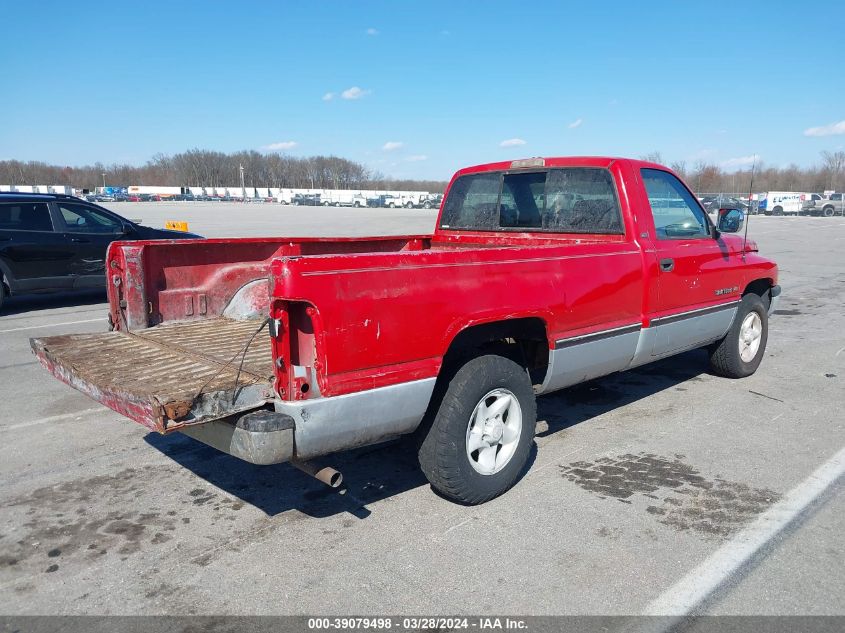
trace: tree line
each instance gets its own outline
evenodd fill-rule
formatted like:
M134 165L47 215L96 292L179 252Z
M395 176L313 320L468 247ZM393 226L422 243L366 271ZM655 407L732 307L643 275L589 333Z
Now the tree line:
M446 181L389 179L359 163L335 156L317 156L301 158L272 153L266 154L251 150L228 153L207 150L194 149L169 156L158 154L141 166L96 163L92 165L65 167L37 161L0 160L0 185L69 185L75 188L92 190L104 183L113 186L144 185L173 186L238 186L240 182L240 167L243 166L244 184L249 187L280 187L288 188L409 190L443 192ZM758 162L754 169L753 191L795 191L818 192L826 190L845 191L845 151L824 151L818 165L805 168L794 165L778 168ZM716 164L701 161L689 165L684 161L676 161L669 164L698 193L747 193L751 185L751 165L730 172ZM640 158L663 164L662 154L655 152Z
M318 189L373 189L442 192L447 184L443 181L400 179L391 179L356 162L335 156L316 156L300 158L251 150L228 153L198 149L193 149L172 155L158 154L141 166L96 163L82 166L60 166L37 161L0 160L0 184L19 185L68 185L78 189L93 189L104 184L111 186L145 185L154 186L199 186L228 187L240 185L240 170L243 166L244 185L249 187L309 188Z
M802 168L794 164L783 167L769 166L758 160L753 166L753 186L751 181L752 175L752 165L745 166L735 171L728 171L716 164L700 161L689 166L684 160L669 163L670 168L681 176L696 193L731 193L746 194L754 188L752 192L779 191L822 192L826 190L845 191L845 151L828 152L824 150L819 164L806 168ZM642 159L661 164L665 164L659 151L641 157Z

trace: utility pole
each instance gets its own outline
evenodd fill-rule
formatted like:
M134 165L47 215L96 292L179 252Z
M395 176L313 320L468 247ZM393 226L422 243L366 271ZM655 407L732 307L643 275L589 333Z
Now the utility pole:
M103 174L102 172L103 184L103 188L105 191L106 185L106 176L105 171Z
M240 178L241 187L242 191L242 202L246 202L245 188L244 179L244 168L242 164L239 164Z

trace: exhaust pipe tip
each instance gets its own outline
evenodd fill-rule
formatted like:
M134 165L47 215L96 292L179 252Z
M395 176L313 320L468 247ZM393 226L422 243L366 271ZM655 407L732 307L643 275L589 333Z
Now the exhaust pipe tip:
M342 473L331 467L322 467L312 462L295 460L290 463L303 472L311 476L332 488L339 488L343 481Z

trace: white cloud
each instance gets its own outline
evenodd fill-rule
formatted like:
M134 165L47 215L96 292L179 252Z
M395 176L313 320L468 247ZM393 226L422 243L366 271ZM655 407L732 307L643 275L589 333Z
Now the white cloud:
M756 161L757 157L756 155L750 155L748 156L744 156L732 158L722 162L720 165L724 168L736 168L750 166Z
M427 155L412 155L405 158L405 161L410 162L415 162L424 161L428 159Z
M343 91L341 94L341 98L348 100L356 100L370 94L371 90L365 90L357 86L355 86Z
M498 144L502 147L512 147L525 145L526 141L522 139L518 138L513 138L511 139L504 140Z
M580 127L583 123L583 118L579 118L574 121L567 125L569 129L574 129Z
M375 36L379 34L379 31L376 29L371 27L366 30L366 34L371 36Z
M381 147L385 151L393 151L404 147L404 143L396 141L388 141Z
M834 123L831 124L817 127L812 127L805 130L803 134L806 136L818 137L822 137L836 135L845 134L845 120Z
M294 141L283 141L269 144L262 147L263 150L268 151L283 151L292 149L296 147L298 143Z
M323 101L330 101L334 99L335 97L335 93L331 92L327 92L322 98Z

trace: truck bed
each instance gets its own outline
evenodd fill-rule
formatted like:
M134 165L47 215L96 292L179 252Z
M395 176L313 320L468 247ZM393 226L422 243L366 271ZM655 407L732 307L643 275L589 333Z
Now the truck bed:
M153 430L163 433L261 406L271 396L272 356L265 331L255 337L243 358L243 367L237 375L245 344L262 324L261 320L238 320L216 317L198 321L170 322L135 332L111 332L57 336L33 339L30 344L40 362L56 377L107 406Z

